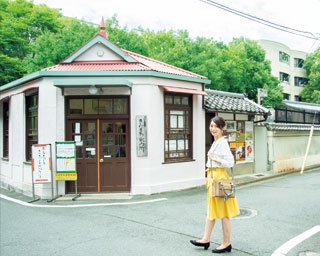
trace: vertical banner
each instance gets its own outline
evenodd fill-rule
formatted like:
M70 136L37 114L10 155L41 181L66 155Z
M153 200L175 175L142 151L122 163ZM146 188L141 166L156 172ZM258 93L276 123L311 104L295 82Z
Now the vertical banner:
M32 145L32 170L33 182L34 184L39 183L51 183L52 181L52 169L51 158L52 160L51 153L51 145L49 144L36 144Z
M136 116L136 136L137 152L137 156L146 156L148 155L147 138L147 116Z
M253 132L254 128L253 126L253 122L247 121L249 122L245 122L245 143L246 161L249 162L253 162L254 160L254 153Z
M68 142L56 142L56 167L55 180L77 180L76 165L76 148L75 143L74 141L70 141Z

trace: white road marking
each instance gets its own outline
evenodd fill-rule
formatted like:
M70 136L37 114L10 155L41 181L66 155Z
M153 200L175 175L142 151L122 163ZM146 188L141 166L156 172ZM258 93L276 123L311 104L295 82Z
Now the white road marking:
M285 243L280 247L276 250L275 250L271 256L285 256L290 250L303 241L314 235L319 232L320 232L320 225L316 225L316 226L293 238Z
M16 199L0 194L0 198L25 206L29 207L44 208L74 208L89 207L106 206L110 206L129 205L144 204L149 203L153 203L167 200L167 198L161 198L150 200L131 202L125 202L107 203L87 204L67 205L38 205L29 203Z

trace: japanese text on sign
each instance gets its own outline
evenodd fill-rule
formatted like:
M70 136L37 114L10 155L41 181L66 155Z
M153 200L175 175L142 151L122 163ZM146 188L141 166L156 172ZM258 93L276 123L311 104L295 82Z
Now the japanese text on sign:
M147 143L147 117L145 116L136 116L136 134L137 152L137 156L147 156L148 152Z
M75 143L76 142L73 141L69 142L56 142L56 169L55 180L77 180L76 165Z
M46 183L51 182L52 173L51 160L51 145L49 144L36 144L32 146L32 162L33 182L36 183Z

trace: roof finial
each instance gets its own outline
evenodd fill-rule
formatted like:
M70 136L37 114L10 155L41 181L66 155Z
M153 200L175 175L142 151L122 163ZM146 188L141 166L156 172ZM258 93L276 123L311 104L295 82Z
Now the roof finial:
M100 31L96 34L98 34L107 39L108 39L108 35L106 31L106 28L103 16L102 19L100 27Z

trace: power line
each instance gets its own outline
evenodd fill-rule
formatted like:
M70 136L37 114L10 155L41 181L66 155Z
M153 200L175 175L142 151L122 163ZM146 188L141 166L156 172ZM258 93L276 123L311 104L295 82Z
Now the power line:
M320 37L315 36L313 33L292 28L275 23L258 17L232 8L214 1L210 0L199 0L201 1L208 4L224 10L228 12L232 13L250 20L273 28L276 29L289 33L304 37L311 39L320 40Z

